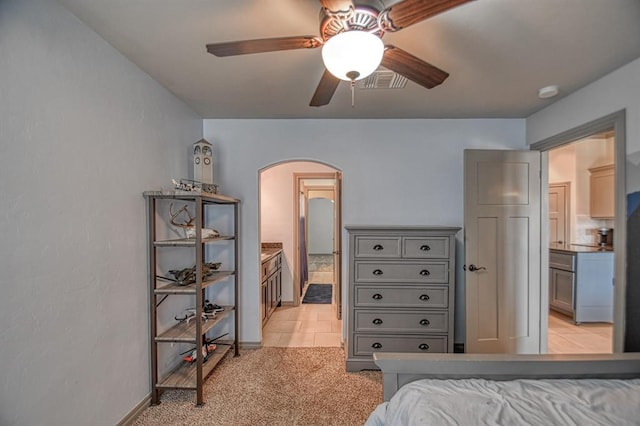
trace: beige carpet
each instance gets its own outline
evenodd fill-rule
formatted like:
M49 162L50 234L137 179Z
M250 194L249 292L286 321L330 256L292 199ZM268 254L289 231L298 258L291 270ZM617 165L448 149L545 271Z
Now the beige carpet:
M362 425L376 405L382 402L382 377L380 372L368 371L348 374L345 370L345 355L341 348L280 348L270 347L257 350L243 350L240 357L234 358L229 354L214 370L205 383L205 405L200 407L194 406L195 391L167 391L163 394L160 405L147 408L133 425L183 425L187 426L208 425Z

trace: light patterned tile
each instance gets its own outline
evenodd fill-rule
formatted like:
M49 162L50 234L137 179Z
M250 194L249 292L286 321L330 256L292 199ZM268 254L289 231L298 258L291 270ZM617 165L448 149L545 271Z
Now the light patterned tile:
M296 315L298 311L292 310L286 310L276 309L272 314L269 320L295 320Z
M303 319L300 330L302 332L331 332L331 321L304 321Z
M317 317L318 320L323 321L329 321L335 319L336 319L336 313L332 311L325 311L321 312L318 312Z
M302 320L309 321L316 321L318 318L318 313L317 311L305 309L306 310L301 310L296 313L295 316L291 314L291 319L299 320L302 321Z
M326 333L318 332L320 333L315 333L315 337L314 344L315 347L340 347L341 343L341 333Z
M331 312L335 311L335 305L331 304L311 304L309 309L316 312Z
M342 322L341 320L333 319L331 321L331 332L336 333L342 333Z
M314 338L316 333L310 332L308 333L282 333L278 342L279 346L290 347L314 347Z
M267 332L263 333L263 338L262 342L263 346L270 346L268 347L278 346L278 343L281 336L281 333L273 332Z
M283 321L273 320L269 320L266 325L264 329L267 332L271 332L290 333L299 331L301 325L301 321L281 320Z

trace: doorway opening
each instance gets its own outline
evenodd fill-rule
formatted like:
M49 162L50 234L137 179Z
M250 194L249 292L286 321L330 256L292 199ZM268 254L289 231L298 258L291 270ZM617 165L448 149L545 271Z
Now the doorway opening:
M626 190L625 167L626 152L625 133L625 111L619 111L532 145L530 149L542 152L542 185L550 190L542 192L543 225L541 232L542 250L541 326L545 329L541 334L541 353L606 353L623 352L625 319L626 275ZM559 187L566 189L563 195Z
M548 150L549 275L549 307L547 352L553 354L596 353L612 353L613 346L614 276L615 254L613 247L615 209L614 188L615 154L615 136L612 129Z
M341 303L342 295L340 254L341 250L340 230L341 226L341 172L334 167L315 161L285 161L262 169L259 174L259 210L260 246L263 259L275 247L281 247L281 291L279 306L275 306L263 317L262 342L264 346L299 347L330 346L341 346L342 338ZM271 293L261 291L261 295Z

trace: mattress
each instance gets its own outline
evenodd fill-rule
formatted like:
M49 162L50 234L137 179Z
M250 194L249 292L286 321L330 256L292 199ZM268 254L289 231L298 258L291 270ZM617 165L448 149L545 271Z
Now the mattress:
M389 401L379 405L367 420L366 426L399 425L543 425L574 425L578 426L597 425L640 425L640 379L628 380L596 380L582 379L578 380L564 379L496 381L479 379L443 380L426 379L413 382L402 387Z

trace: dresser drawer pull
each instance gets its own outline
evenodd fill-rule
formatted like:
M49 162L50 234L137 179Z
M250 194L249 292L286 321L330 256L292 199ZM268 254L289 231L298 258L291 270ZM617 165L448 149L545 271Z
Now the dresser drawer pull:
M370 346L374 349L380 349L382 348L382 344L377 342L371 345L373 346Z
M420 325L426 326L430 325L430 323L428 319L423 319L420 321Z
M420 248L421 251L430 251L430 246L426 245L422 245Z
M373 248L373 250L378 251L379 251L383 250L383 246L379 244L376 244Z
M419 296L419 299L423 301L428 301L430 298L428 294L423 294Z
M421 276L429 276L430 274L430 272L428 270L424 269L425 270L421 270L420 273Z
M421 344L420 344L418 348L421 350L429 350L429 345L425 343Z
M372 298L375 300L379 300L383 299L383 296L381 294L377 293L372 296Z
M373 274L378 276L383 274L383 271L379 269L377 269L373 271Z
M375 319L371 322L376 325L380 325L383 324L383 320L382 320L378 318Z

